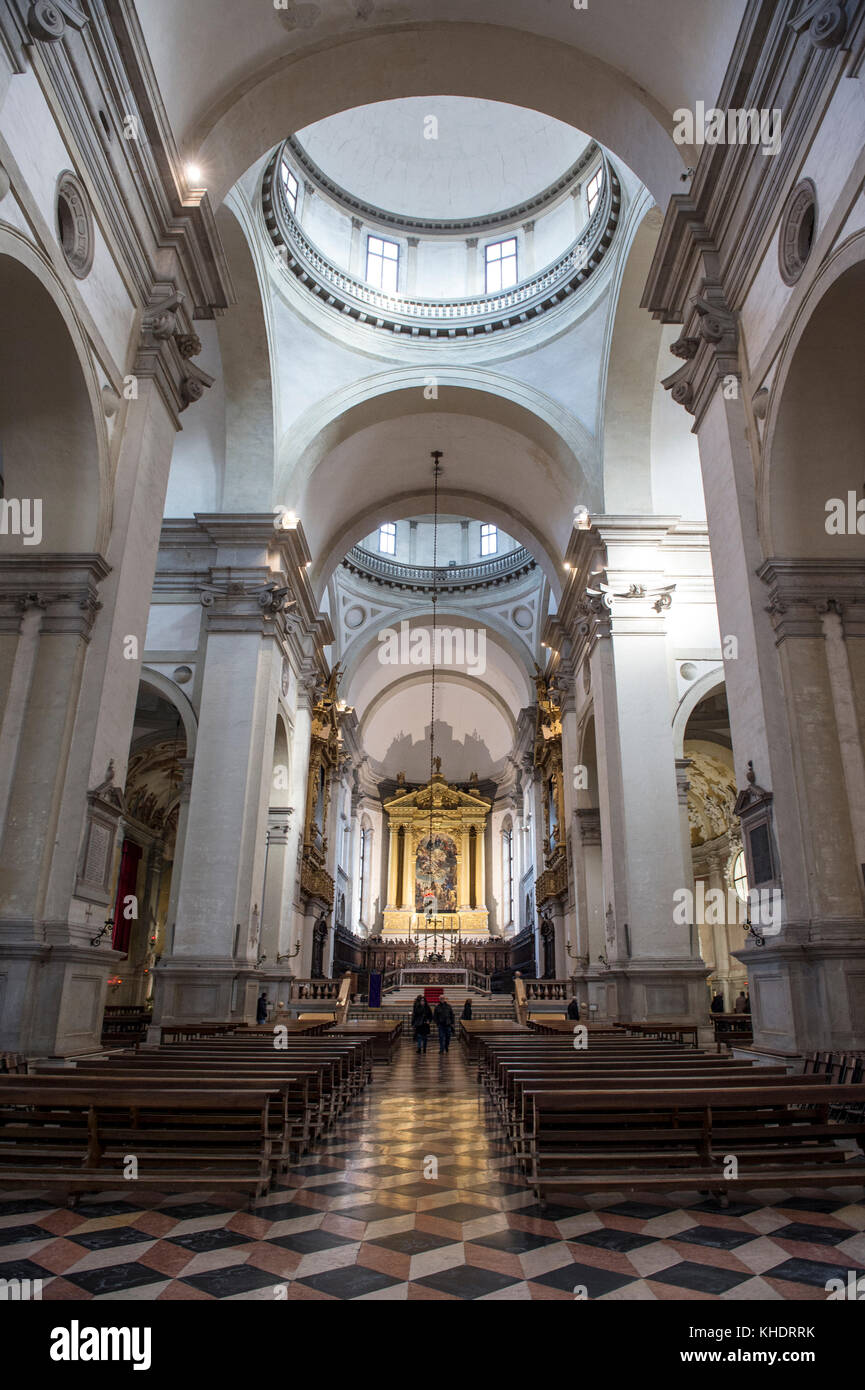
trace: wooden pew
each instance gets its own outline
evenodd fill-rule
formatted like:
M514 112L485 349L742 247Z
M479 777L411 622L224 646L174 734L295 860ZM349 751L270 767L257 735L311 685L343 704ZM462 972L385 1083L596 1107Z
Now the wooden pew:
M785 1085L715 1087L704 1083L690 1090L667 1087L645 1090L531 1090L532 1123L528 1141L532 1185L542 1203L548 1191L587 1193L629 1189L706 1190L726 1196L731 1189L816 1184L834 1186L865 1183L865 1123L831 1124L829 1110L843 1095L843 1088L824 1081L789 1078ZM861 1152L853 1160L836 1144L838 1139L855 1140ZM736 1176L727 1175L730 1154L738 1161Z
M293 1158L299 1158L311 1146L311 1118L313 1107L310 1098L310 1076L276 1076L228 1068L219 1075L202 1075L196 1071L179 1069L168 1073L145 1066L127 1068L79 1066L74 1071L48 1068L39 1073L40 1077L50 1077L58 1085L71 1078L78 1089L88 1089L95 1097L120 1085L131 1092L157 1088L161 1091L188 1091L193 1085L196 1090L215 1092L228 1089L235 1091L259 1091L264 1087L274 1092L274 1098L269 1111L269 1133L272 1163L277 1174L283 1174Z
M691 1040L691 1045L696 1048L698 1044L698 1025L683 1020L668 1022L663 1021L623 1023L618 1026L628 1034L674 1041L684 1043L687 1038Z
M347 1038L351 1039L366 1038L370 1040L373 1060L390 1064L394 1052L399 1045L402 1034L403 1025L401 1020L353 1020L327 1028L327 1038Z
M138 1184L146 1189L166 1192L199 1188L244 1191L259 1199L267 1190L271 1173L270 1104L280 1101L278 1092L265 1085L252 1089L161 1089L152 1085L130 1088L120 1085L93 1088L74 1084L74 1072L61 1084L56 1077L0 1077L0 1183L5 1187L31 1186L61 1192L70 1198L82 1192L129 1187L128 1157L136 1158Z
M555 1067L542 1069L537 1066L509 1070L506 1075L501 1108L503 1120L517 1143L521 1143L527 1121L525 1098L527 1092L542 1089L595 1089L625 1087L636 1091L661 1087L693 1087L703 1084L713 1086L746 1085L762 1085L768 1080L784 1085L797 1079L786 1074L783 1067L762 1069L744 1064L722 1069L696 1065L686 1066L654 1066L645 1070L606 1067L594 1068Z

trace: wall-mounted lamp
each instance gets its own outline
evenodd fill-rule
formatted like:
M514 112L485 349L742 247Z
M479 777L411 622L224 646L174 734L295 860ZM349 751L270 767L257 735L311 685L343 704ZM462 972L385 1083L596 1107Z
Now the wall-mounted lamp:
M113 918L105 919L104 924L96 936L90 939L90 943L92 947L97 947L103 939L113 927Z

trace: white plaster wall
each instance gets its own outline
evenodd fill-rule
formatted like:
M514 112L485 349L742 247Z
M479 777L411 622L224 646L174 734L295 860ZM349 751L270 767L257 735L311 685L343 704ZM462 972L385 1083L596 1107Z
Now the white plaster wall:
M819 240L851 170L854 159L865 144L865 94L860 81L846 80L840 83L795 179L812 178L816 188L818 213L816 235ZM784 206L779 206L777 223L743 305L741 316L751 363L755 363L763 352L786 306L797 291L785 284L780 275L778 263L778 228Z
M669 346L681 333L676 325L667 325L662 329L657 377L652 408L651 447L651 486L654 511L660 515L675 515L690 521L705 521L705 509L697 437L690 431L691 417L677 405L661 384L661 378L673 370L674 361L669 352Z
M409 293L410 297L447 299L467 296L472 292L469 287L467 270L469 262L469 255L480 255L479 251L469 253L464 241L435 241L421 239L417 249L417 275L414 287ZM483 273L479 271L478 292L483 293Z
M145 650L166 651L176 651L180 653L188 653L197 650L201 628L202 610L200 605L157 603L150 607L145 645Z
M59 245L55 207L57 179L63 171L78 172L69 149L62 138L34 74L29 72L15 77L10 84L0 115L0 127L24 179L28 190L47 226L47 235ZM86 279L73 282L111 353L116 371L126 367L133 312L133 303L99 224L99 206L93 206L94 254L92 269ZM5 219L5 205L0 214ZM32 240L34 231L28 228Z

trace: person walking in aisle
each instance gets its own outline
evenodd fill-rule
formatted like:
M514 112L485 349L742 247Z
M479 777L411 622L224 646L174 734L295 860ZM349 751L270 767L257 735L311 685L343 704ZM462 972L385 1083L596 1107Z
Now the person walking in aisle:
M419 1055L426 1052L430 1028L433 1018L432 1010L423 995L419 994L414 1001L411 1019L411 1025L416 1044L416 1050Z
M435 1021L438 1027L439 1041L439 1050L440 1054L448 1052L450 1037L455 1025L455 1016L450 1005L442 995L434 1011Z

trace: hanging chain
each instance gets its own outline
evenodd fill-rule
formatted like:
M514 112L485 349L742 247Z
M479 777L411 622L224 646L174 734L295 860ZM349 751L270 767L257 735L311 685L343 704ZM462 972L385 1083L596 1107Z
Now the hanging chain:
M437 601L437 542L438 520L438 487L441 470L441 451L433 451L431 455L434 461L434 524L433 535L432 590L431 701L430 742L430 784L429 788L430 804L429 839L428 846L430 881L435 894L435 913L438 914L438 892L433 873L433 794L432 781L435 770L435 717L436 671Z

